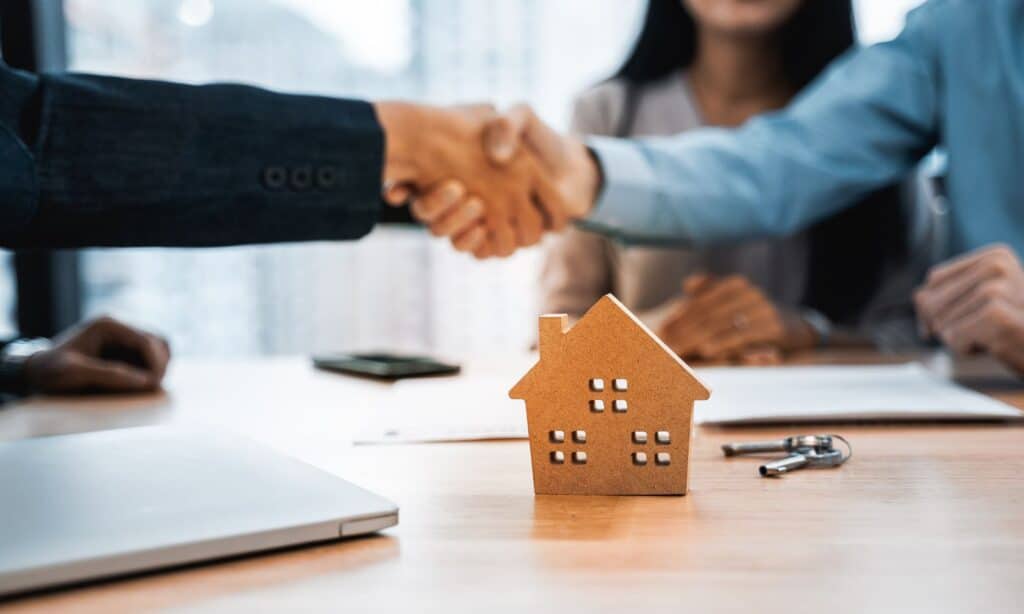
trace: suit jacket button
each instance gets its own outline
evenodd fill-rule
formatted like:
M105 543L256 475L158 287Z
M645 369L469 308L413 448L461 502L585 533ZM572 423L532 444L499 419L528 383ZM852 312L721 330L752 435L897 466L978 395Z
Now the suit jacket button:
M309 189L312 184L312 169L307 166L292 168L290 180L291 187L296 190L301 191Z
M337 182L337 173L335 168L331 166L325 166L317 168L316 179L316 183L319 189L330 190L334 188Z
M266 188L271 189L279 189L283 187L287 180L287 172L283 167L277 166L272 166L264 168L263 177L263 183Z

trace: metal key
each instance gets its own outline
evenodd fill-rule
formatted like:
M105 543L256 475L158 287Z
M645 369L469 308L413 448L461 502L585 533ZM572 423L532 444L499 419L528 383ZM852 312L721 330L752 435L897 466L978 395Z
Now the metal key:
M730 443L722 445L722 450L726 456L774 452L798 452L806 450L820 452L833 450L832 439L831 435L799 435L771 441L743 443Z
M846 459L840 450L819 451L815 450L808 450L792 454L788 457L767 463L759 467L760 476L767 477L784 474L807 466L824 467L838 466L843 463Z

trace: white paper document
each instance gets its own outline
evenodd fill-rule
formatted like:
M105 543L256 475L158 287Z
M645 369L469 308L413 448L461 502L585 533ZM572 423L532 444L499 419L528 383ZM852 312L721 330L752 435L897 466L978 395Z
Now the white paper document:
M899 365L863 366L754 367L720 367L697 369L698 376L712 389L711 400L695 403L695 422L708 424L815 423L854 420L959 420L1020 419L1024 414L1011 406L935 375L917 362ZM466 375L455 378L401 381L393 387L390 396L381 399L382 405L374 408L372 418L355 438L356 443L392 443L527 438L525 403L509 399L506 393L521 373L510 373L508 377Z
M858 420L977 420L1022 418L1021 411L986 395L970 390L932 373L918 362L899 365L734 368L730 367L698 369L698 375L712 390L711 400L695 403L695 423L724 424L818 422Z
M452 378L403 380L396 383L387 402L373 411L373 417L356 436L355 443L395 443L526 438L528 434L524 401L508 398L508 390L520 374L513 373L507 378L468 375Z

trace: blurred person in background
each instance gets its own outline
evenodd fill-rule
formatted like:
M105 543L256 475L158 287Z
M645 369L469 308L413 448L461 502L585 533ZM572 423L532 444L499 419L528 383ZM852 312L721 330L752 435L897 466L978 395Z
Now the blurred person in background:
M783 111L757 116L737 129L710 127L677 136L640 139L560 136L523 105L513 109L486 129L485 142L493 162L502 163L523 144L536 153L558 182L571 218L591 229L639 242L708 245L792 234L852 206L871 191L903 177L934 152L943 165L942 176L933 183L939 187L927 277L913 296L923 336L939 340L955 354L986 353L1024 375L1024 186L1019 169L1024 146L1024 4L1018 0L930 0L911 12L898 38L846 53ZM871 255L887 227L848 232L859 257Z
M793 236L710 247L634 246L575 227L548 242L542 277L542 311L568 314L577 319L604 294L612 291L683 357L760 363L777 361L781 352L831 344L862 343L879 333L912 340L910 284L900 272L907 265L908 215L896 186L869 193L858 205ZM575 104L571 130L580 135L635 137L676 134L707 125L738 126L754 115L780 109L855 41L850 0L649 0L642 30L628 59L612 78L584 93ZM877 232L876 249L863 252L860 234Z

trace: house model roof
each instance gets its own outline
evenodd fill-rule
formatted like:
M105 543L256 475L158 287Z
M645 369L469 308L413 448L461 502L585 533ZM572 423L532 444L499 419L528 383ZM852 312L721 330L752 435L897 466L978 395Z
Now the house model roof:
M610 352L631 352L647 363L653 360L664 361L666 365L679 370L680 385L688 397L694 400L707 400L710 396L710 390L684 362L613 295L605 294L573 327L568 327L568 317L564 315L549 315L541 316L540 360L529 370L509 392L510 398L525 399L530 393L542 372L557 368L565 352L571 352L575 339L593 335L603 337L602 344Z

